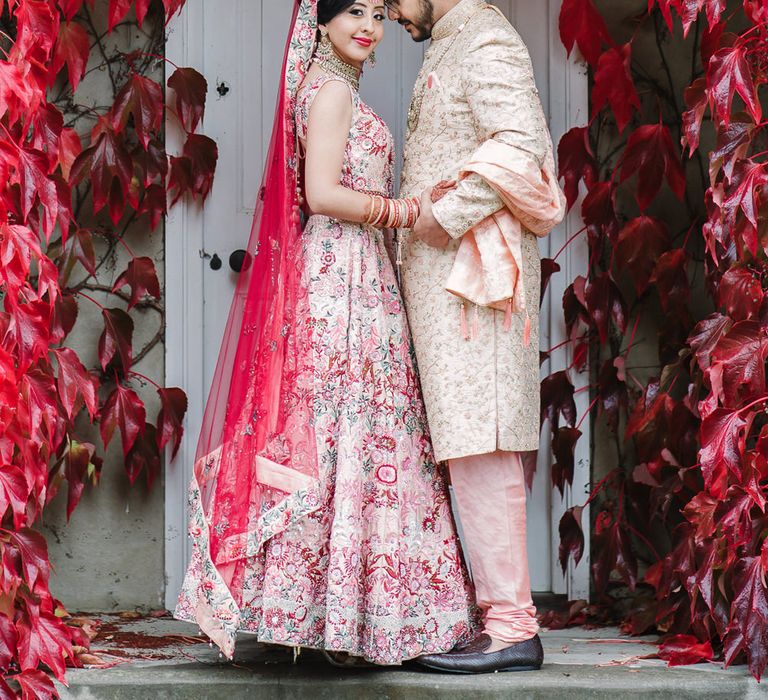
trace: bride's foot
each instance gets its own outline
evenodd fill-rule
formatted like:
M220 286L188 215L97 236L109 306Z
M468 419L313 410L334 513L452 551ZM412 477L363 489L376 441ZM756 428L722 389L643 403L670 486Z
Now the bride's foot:
M352 655L347 652L339 651L332 651L324 650L323 655L330 664L338 668L354 669L361 668L374 668L377 666L367 661L362 657Z

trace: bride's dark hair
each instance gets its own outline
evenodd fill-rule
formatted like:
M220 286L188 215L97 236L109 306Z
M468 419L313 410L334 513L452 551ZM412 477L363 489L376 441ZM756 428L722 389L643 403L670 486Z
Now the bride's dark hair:
M318 23L322 25L327 23L354 4L355 0L319 0L317 5L318 19Z

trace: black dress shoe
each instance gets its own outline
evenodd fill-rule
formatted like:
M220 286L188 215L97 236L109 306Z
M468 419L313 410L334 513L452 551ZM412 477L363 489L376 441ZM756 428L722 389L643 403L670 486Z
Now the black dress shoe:
M492 643L490 636L482 634L463 649L442 654L431 654L418 657L415 661L420 665L428 669L451 673L459 673L466 674L539 670L543 661L543 649L538 635L528 640L514 644L495 652L485 653Z

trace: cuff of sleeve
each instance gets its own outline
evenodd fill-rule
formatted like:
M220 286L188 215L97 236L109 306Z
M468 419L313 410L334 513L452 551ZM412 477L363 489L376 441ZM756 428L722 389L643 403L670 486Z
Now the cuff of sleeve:
M433 203L432 208L433 215L436 220L448 234L452 239L459 239L466 233L468 229L464 228L462 224L455 221L451 221L450 214L450 208L449 195L437 202Z

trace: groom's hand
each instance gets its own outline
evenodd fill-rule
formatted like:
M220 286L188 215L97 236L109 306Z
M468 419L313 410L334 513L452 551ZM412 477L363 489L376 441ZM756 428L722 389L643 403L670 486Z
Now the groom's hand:
M432 210L431 189L429 188L422 192L420 204L421 210L419 218L414 226L413 233L418 239L433 247L442 249L447 247L451 240L450 236L435 218Z

